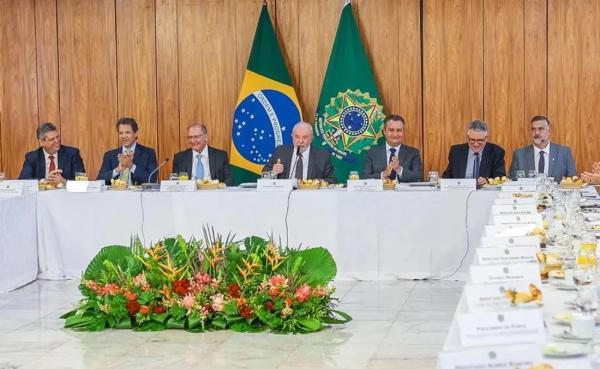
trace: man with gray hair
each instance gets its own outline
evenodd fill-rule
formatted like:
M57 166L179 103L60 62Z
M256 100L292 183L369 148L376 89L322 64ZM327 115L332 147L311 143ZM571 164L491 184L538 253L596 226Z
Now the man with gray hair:
M501 177L506 175L505 166L505 150L497 145L487 142L488 134L488 126L484 121L478 120L474 120L469 124L467 132L467 143L452 146L449 153L448 162L448 166L443 174L443 178L475 178L479 185L487 183L487 178Z
M577 172L571 150L569 147L550 142L550 121L545 116L535 116L531 119L531 123L532 144L515 150L509 172L511 178L516 179L516 171L521 170L527 174L530 170L534 170L538 173L554 178L554 180L559 182L564 176L575 176Z
M292 134L292 138L293 144L286 144L278 146L275 151L271 156L268 163L263 168L263 172L269 172L281 179L320 179L330 183L335 183L336 179L331 161L331 156L327 151L311 146L313 135L312 125L306 122L299 122L293 127Z
M76 172L85 172L83 161L77 148L61 145L60 135L55 125L48 122L44 122L39 125L36 131L37 137L40 147L33 151L26 153L22 169L19 175L19 179L45 179L51 184L65 184L67 180L74 180Z

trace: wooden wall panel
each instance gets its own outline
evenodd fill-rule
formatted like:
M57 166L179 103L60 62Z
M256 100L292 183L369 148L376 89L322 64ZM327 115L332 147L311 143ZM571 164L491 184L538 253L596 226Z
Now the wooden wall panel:
M553 123L552 131L553 139L572 148L579 171L591 168L592 162L600 159L598 148L598 139L600 132L598 121L600 114L600 46L600 3L592 0L553 0L549 2L548 17L548 109L549 117Z
M157 147L157 122L156 69L155 0L116 0L117 63L117 95L118 117L131 116L138 122L139 128L138 139L141 144L155 148ZM163 157L158 152L159 158Z
M524 134L529 126L525 124L524 107L524 25L525 21L524 14L523 0L501 0L493 2L484 1L484 117L490 128L490 141L498 144L506 150L506 170L510 166L513 150L529 142Z
M60 92L60 112L63 142L80 148L89 177L95 177L98 173L104 152L118 146L118 138L115 127L117 116L116 45L115 22L115 2L99 0L88 1L70 0L60 0L58 4L58 29Z
M547 65L548 59L547 40L547 0L524 0L525 13L525 35L524 40L525 52L524 56L525 64L525 118L528 123L534 115L547 115L547 92L548 72ZM531 138L529 127L527 125L524 136L528 139Z
M5 0L0 3L0 31L3 35L0 39L0 125L1 140L0 147L2 162L0 171L4 171L9 179L17 177L21 169L25 152L32 150L36 147L35 131L38 121L35 30L35 9L33 0Z
M301 22L298 18L299 10L299 0L276 0L276 18L274 24L284 59L299 101L302 112L302 117L304 121L313 122L315 116L307 116L304 101L300 97L300 60L301 48L299 42L299 26Z
M179 140L180 136L179 115L178 55L177 30L177 5L176 0L156 0L156 46L157 112L158 154L161 159L167 157L172 158L180 149ZM172 167L172 163L166 165L160 170L161 178L167 178Z
M58 62L57 25L57 5L56 0L35 0L35 19L36 23L35 28L36 40L37 88L39 115L39 122L43 122L47 121L52 122L60 128L60 103L59 99Z
M466 128L469 121L483 117L483 0L424 0L424 6L424 61L424 102L424 170L425 176L429 170L438 170L441 174L447 165L447 156L451 145L466 141Z

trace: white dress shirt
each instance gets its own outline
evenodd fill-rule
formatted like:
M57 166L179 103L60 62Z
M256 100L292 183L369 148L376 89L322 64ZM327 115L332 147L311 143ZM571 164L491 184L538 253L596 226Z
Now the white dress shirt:
M49 174L50 162L51 162L49 158L50 154L45 151L45 149L43 149L43 151L45 159L45 177L47 178ZM58 169L58 151L53 154L55 166L55 169Z
M544 150L544 173L548 176L550 152L550 142L548 142L548 143L544 149L539 149L538 147L534 145L534 163L535 169L539 174L539 167L538 169L539 164L540 152Z
M303 172L302 176L304 180L308 179L307 177L308 171L308 167L310 151L310 144L307 149L303 152L301 152L302 158ZM294 148L291 162L290 163L290 170L289 177L287 178L291 179L295 178L296 165L293 164L296 163L297 157L296 152L296 148Z
M192 173L192 178L196 178L196 169L198 160L201 160L204 170L204 178L212 178L211 176L209 164L208 145L206 145L203 150L199 154L196 150L192 150L193 154Z
M386 141L386 167L390 160L390 154L391 156L390 149L392 148L396 149L395 154L396 157L399 158L399 153L401 146L402 145L399 145L394 147L390 146ZM401 177L402 173L402 166L400 165L399 169L396 171L397 175L397 180L399 181ZM381 176L384 179L384 175L382 171Z

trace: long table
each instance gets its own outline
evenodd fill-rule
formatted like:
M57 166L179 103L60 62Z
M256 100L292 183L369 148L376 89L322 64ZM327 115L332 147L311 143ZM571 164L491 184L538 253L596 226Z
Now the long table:
M22 197L0 198L0 293L13 290L35 280L38 270L37 240L36 225L36 196L32 194Z
M202 226L207 225L224 234L230 231L236 234L238 239L250 235L272 237L278 242L292 246L322 246L330 250L338 263L338 279L374 280L406 278L412 279L445 277L453 273L453 278L463 279L486 222L496 193L487 191L467 192L349 192L341 190L295 191L291 193L257 192L253 190L233 188L227 190L168 193L107 191L102 193L67 193L63 191L39 192L37 213L39 262L39 278L52 279L79 277L88 263L102 246L114 244L128 245L132 236L137 235L146 243L178 234L188 237L202 238Z

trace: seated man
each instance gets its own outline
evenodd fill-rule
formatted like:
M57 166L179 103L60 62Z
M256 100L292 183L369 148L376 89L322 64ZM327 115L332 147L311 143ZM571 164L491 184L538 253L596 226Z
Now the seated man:
M101 167L97 179L105 180L106 184L110 184L110 179L120 179L129 184L139 184L149 182L155 182L158 174L154 172L157 167L156 155L154 150L137 143L138 123L132 118L120 118L117 122L116 127L122 147L105 152Z
M383 133L385 137L386 143L378 146L373 147L368 151L363 170L362 178L387 178L401 182L417 182L422 180L422 164L419 151L415 148L402 144L403 138L404 119L398 115L388 115L384 121Z
M506 175L505 168L505 151L500 147L492 143L487 143L488 131L488 127L485 122L478 120L474 120L469 125L467 132L467 143L452 146L449 153L448 166L443 174L443 178L475 178L477 183L481 185L487 183L487 178L501 177Z
M207 127L201 123L194 123L188 127L187 135L188 143L190 148L174 155L172 173L186 172L191 180L193 178L200 179L209 178L218 180L229 186L233 186L233 181L229 169L228 156L226 152L207 145L208 137Z
M76 172L85 172L83 161L77 148L61 145L61 139L56 127L51 123L45 122L38 126L36 133L40 147L36 150L29 152L25 155L25 160L18 179L46 179L50 184L66 183L66 180L74 180Z
M308 123L304 122L299 122L294 127L292 131L293 144L281 145L276 148L268 163L263 168L263 172L271 172L281 179L320 179L330 183L335 183L336 181L330 155L328 152L312 146L313 134L312 126Z
M521 148L515 149L509 172L511 178L516 179L516 171L523 170L526 175L529 170L534 170L538 173L544 173L558 182L564 177L576 176L576 169L573 157L570 148L565 146L550 142L550 122L545 116L534 116L531 121L532 145Z

